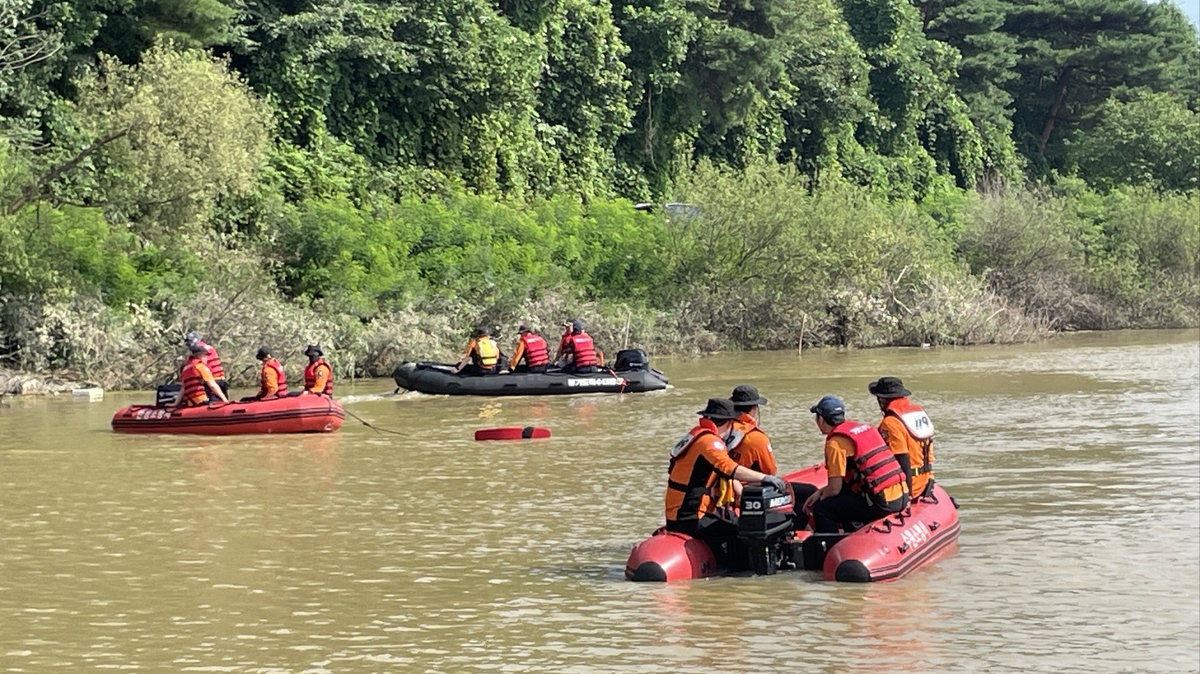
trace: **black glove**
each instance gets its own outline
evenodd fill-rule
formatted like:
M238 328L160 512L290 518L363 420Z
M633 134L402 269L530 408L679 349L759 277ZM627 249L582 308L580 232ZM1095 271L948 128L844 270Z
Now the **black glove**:
M761 485L769 485L783 493L787 493L788 490L786 482L780 477L773 475L765 475L761 481Z

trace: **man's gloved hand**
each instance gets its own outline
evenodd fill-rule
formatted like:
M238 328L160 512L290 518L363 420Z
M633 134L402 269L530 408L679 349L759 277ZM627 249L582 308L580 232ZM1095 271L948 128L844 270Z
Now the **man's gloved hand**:
M781 478L774 475L765 475L761 481L761 484L766 485L770 485L781 492L786 493L788 492L787 483Z

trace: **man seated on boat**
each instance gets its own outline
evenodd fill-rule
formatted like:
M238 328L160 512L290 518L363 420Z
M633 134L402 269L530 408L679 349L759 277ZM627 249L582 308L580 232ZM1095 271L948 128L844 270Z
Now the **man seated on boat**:
M932 422L924 410L910 400L911 391L904 387L902 380L896 377L883 377L868 386L868 392L876 398L884 417L877 428L906 472L910 496L914 498L924 495L933 480L932 466L934 458L932 448L934 429Z
M189 356L181 370L182 394L181 406L190 407L207 405L211 401L229 402L227 398L205 362L206 351L202 343L193 342L188 345L189 351Z
M195 345L202 349L204 356L205 364L211 373L224 395L228 396L228 386L225 373L222 362L215 348L201 340L198 334L194 332L190 332L185 335L184 341L189 350Z
M266 346L261 346L256 355L256 359L262 362L260 373L260 388L258 392L251 400L260 400L277 397L286 397L288 393L285 370L279 360L274 357Z
M500 351L496 342L492 339L490 329L481 326L474 330L463 357L453 368L453 372L473 376L497 374L500 357Z
M304 353L309 359L309 364L304 372L305 388L301 395L323 395L333 397L333 379L332 368L323 357L323 351L318 343L307 347Z
M814 413L817 427L826 438L824 450L829 483L811 495L804 503L802 511L812 514L816 533L838 533L839 527L846 532L852 532L854 523L866 524L903 510L909 503L908 487L903 470L883 438L875 427L845 418L844 403L835 396L825 396L809 411Z
M723 439L733 430L735 420L740 416L729 399L710 398L705 409L697 412L701 418L695 427L675 444L670 454L665 502L666 528L670 531L683 533L707 542L719 558L722 554L722 542L736 539L738 526L718 516L714 490L719 479L738 480L749 483L769 484L782 491L786 491L786 483L780 478L740 465L730 457Z
M511 360L512 366L511 372L518 373L526 372L535 373L545 373L549 364L548 344L545 339L533 331L525 324L521 324L518 329L519 337Z
M585 374L597 372L603 364L602 356L596 348L591 336L585 330L584 323L578 319L572 322L570 338L565 341L565 349L563 357L565 361L563 371L575 374Z

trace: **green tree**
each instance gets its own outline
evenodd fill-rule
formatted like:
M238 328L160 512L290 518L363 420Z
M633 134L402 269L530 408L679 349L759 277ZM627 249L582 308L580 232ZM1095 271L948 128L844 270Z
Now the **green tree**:
M85 65L101 53L115 56L126 64L136 63L144 52L160 40L166 40L188 47L204 47L231 42L236 38L235 21L238 11L235 3L213 0L35 0L35 7L44 18L44 23L62 32L65 49L63 56L69 61ZM62 70L59 74L70 75L70 70Z
M1113 98L1105 102L1096 114L1096 122L1090 131L1078 132L1068 147L1069 154L1078 165L1080 175L1092 184L1105 189L1111 189L1120 185L1145 185L1162 190L1186 191L1200 187L1200 113L1190 110L1179 95L1163 93L1141 93L1126 101Z
M429 168L460 176L473 188L486 192L521 192L531 183L544 185L553 160L537 142L536 87L545 51L537 40L512 25L483 0L447 0L435 3L408 1L382 4L352 0L319 0L302 6L276 1L261 2L247 20L247 35L258 47L242 52L236 62L257 89L277 100L281 108L281 124L289 139L306 148L323 129L352 144L357 151L378 164Z
M538 142L554 149L559 165L557 184L537 185L539 192L567 191L582 194L607 194L613 185L616 144L627 130L631 115L626 99L628 71L621 59L629 50L620 39L612 18L612 6L605 0L563 0L557 12L545 25L546 61L537 89Z
M1020 58L1016 69L1021 77L1006 84L1015 101L1014 136L1021 152L1031 161L1035 174L1068 167L1070 162L1064 140L1077 132L1087 132L1095 122L1095 113L1115 93L1131 88L1147 88L1154 91L1182 90L1195 93L1199 83L1186 75L1188 62L1194 62L1198 47L1196 30L1173 3L1136 0L1013 0L1002 30L1017 39Z
M839 179L845 147L849 146L861 153L861 148L854 137L854 130L874 108L867 93L870 67L862 50L854 39L837 3L832 0L819 0L806 4L789 41L789 50L785 65L795 98L781 111L785 127L785 138L779 149L779 160L794 162L803 172L819 181L826 172Z
M876 108L857 128L856 138L876 159L869 157L859 166L850 166L850 175L863 184L873 184L899 198L922 197L930 190L938 173L952 175L960 186L972 185L982 176L984 165L982 142L952 84L959 58L955 49L923 35L917 10L905 0L843 0L844 14L853 34L871 66L869 92Z
M101 60L101 67L78 80L79 99L74 108L82 147L56 147L57 156L64 157L25 186L19 197L7 204L7 212L15 213L32 201L44 198L77 200L114 207L131 219L166 210L175 214L168 222L183 224L222 196L246 193L252 189L265 156L271 119L268 109L220 63L198 50L180 50L163 43L144 54L141 64L126 67L110 57ZM74 181L74 171L86 165L90 180Z
M913 0L919 12L923 31L928 38L953 46L961 56L953 82L957 92L967 106L968 114L978 130L984 143L986 171L1012 178L1020 169L1014 144L1011 138L1012 127L1010 106L1013 98L1004 86L1017 77L1014 68L1018 59L1016 38L999 30L1004 23L1008 4L1003 0Z

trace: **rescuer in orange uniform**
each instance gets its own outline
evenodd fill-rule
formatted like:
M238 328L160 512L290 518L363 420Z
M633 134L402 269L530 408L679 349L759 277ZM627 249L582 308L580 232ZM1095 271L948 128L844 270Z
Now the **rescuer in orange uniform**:
M875 396L883 414L878 430L906 472L910 494L914 499L925 494L933 480L933 444L934 425L924 410L910 400L911 391L904 387L902 380L896 377L883 377L867 386L869 393Z
M767 403L766 399L759 396L756 388L749 385L742 385L735 388L730 398L739 416L733 423L733 428L724 439L730 457L740 465L771 475L776 474L776 465L768 436L758 426L758 407ZM732 507L739 503L742 490L741 482L730 479L719 479L717 491L717 507Z
M186 407L207 405L211 401L229 402L213 376L211 371L205 363L206 351L202 343L192 342L189 346L189 356L181 371L182 392L181 405Z
M332 368L323 357L323 351L319 345L309 345L303 353L309 357L309 364L304 372L305 386L304 394L318 394L332 397L333 392L333 379Z
M194 332L190 332L185 335L184 342L190 351L194 345L198 346L202 351L205 364L224 395L228 396L228 385L223 364L215 348L201 340L198 334Z
M498 346L492 338L490 329L481 326L474 330L463 357L455 367L453 371L457 373L461 372L473 376L497 374L501 354Z
M778 472L772 446L768 436L759 425L760 417L759 408L769 402L761 396L753 385L740 385L733 390L731 398L739 415L726 441L730 456L741 465L773 476ZM807 519L801 517L800 508L808 497L818 489L815 485L799 482L791 482L798 520ZM730 481L731 490L719 499L721 505L736 504L741 498L741 482Z
M603 356L596 347L591 336L586 333L584 323L580 320L575 320L571 327L571 335L564 342L565 349L563 354L566 364L563 369L567 372L578 374L585 374L597 372L599 366L603 366Z
M740 385L734 389L730 399L739 415L733 424L733 428L726 440L729 455L742 466L771 475L777 474L777 467L769 437L759 426L759 406L767 404L767 399L759 396L757 389L750 385Z
M837 533L840 526L846 532L853 531L852 523L869 523L904 509L910 503L905 473L877 429L871 425L845 419L844 404L836 396L826 396L809 410L814 414L817 427L825 436L825 462L828 473L828 484L811 495L804 503L803 511L812 513L816 533Z
M549 363L548 345L545 339L532 331L527 325L523 324L518 327L519 338L511 360L512 365L511 372L545 372ZM525 362L521 363L523 357Z
M719 478L734 479L750 483L769 484L781 491L787 492L786 484L781 478L742 466L730 457L723 439L733 428L733 423L739 416L731 400L715 398L709 399L705 409L696 413L702 417L695 427L676 443L670 454L665 502L666 528L671 531L683 533L709 542L715 553L719 554L718 540L737 537L737 526L717 516L714 489Z
M256 354L256 359L262 362L260 373L260 388L258 392L252 399L260 400L268 398L281 397L286 397L288 393L286 378L286 374L282 365L276 358L272 356L268 348L263 345Z

